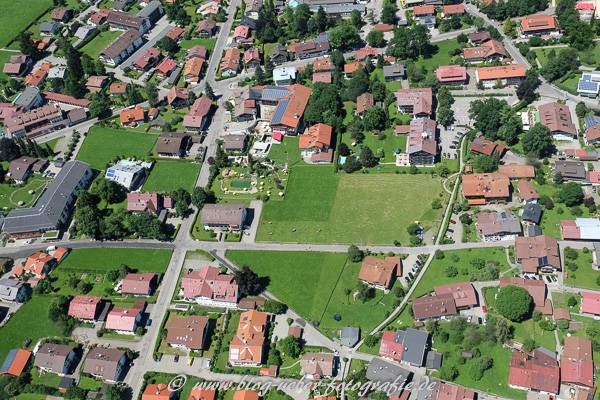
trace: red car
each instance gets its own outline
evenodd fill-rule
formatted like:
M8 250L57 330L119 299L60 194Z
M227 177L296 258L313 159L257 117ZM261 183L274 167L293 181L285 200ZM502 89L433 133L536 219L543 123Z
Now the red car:
M450 223L455 224L456 224L456 221L455 221L451 219L450 222Z
M486 305L482 305L483 312L486 313L487 313L487 309Z

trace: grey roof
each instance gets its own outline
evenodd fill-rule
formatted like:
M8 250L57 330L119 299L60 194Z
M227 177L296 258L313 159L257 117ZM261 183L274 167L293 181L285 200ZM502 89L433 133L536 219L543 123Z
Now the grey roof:
M142 36L141 32L135 29L128 29L102 50L99 54L103 55L108 58L113 59L120 55L124 51L138 39Z
M356 327L343 327L340 332L340 336L339 343L350 347L354 346L358 342L360 338L360 328Z
M428 349L429 333L425 331L420 331L409 327L406 331L397 331L393 342L399 343L403 345L402 357L402 361L415 365L422 366L423 364L425 353Z
M403 77L405 74L405 64L401 62L398 62L393 65L383 67L383 71L384 77Z
M559 161L555 163L555 172L561 172L563 178L581 180L586 179L587 174L585 168L584 163L579 161Z
M33 208L15 209L10 211L5 221L4 231L11 234L44 230L56 229L61 219L61 215L68 205L73 193L90 169L88 164L78 161L68 161L63 167L57 175L49 187L38 200Z
M116 171L135 174L145 169L142 166L138 165L132 165L116 164L108 168L115 171Z
M151 15L153 13L158 9L162 7L160 1L154 0L152 1L151 1L136 14L136 16L143 18L149 18Z
M434 369L438 370L441 368L442 362L442 354L435 351L429 351L427 355L426 361L426 365L425 365L427 369Z
M382 360L379 358L373 358L368 367L366 373L366 378L373 382L387 383L385 382L397 382L398 386L403 387L402 383L406 380L407 384L412 373L409 371L401 367ZM403 390L399 388L392 396L400 397L400 392Z
M75 382L74 378L63 377L60 381L58 387L60 389L66 389L70 386L74 385L75 383Z
M527 229L528 237L533 237L542 235L542 230L540 226L538 225L529 225Z
M288 54L287 49L285 46L278 44L271 49L271 56L272 58L280 56L288 57Z
M525 205L524 210L522 215L522 219L525 220L533 222L537 224L539 224L541 219L542 210L541 206L540 206L536 204L529 204Z
M556 360L557 356L555 352L553 352L541 346L536 348L537 351L541 352L546 355Z
M439 385L439 381L432 379L428 376L422 376L419 382L419 388L416 400L431 400L437 398L437 392Z
M172 71L167 80L167 84L169 85L173 85L176 81L178 78L181 71L181 67L178 66Z
M596 116L587 116L583 118L585 119L584 120L586 127L588 127L594 126L600 124L600 118Z
M19 292L25 285L22 281L11 279L0 279L0 299L4 299L10 301L15 300Z
M256 20L255 20L252 18L245 16L241 18L240 25L245 26L246 26L251 29L254 30L256 29Z
M79 29L75 32L74 36L80 39L84 39L91 33L97 29L96 27L89 25L85 25L78 28Z
M58 24L57 24L53 22L42 22L40 25L40 32L47 32L51 33L56 31L59 27Z
M23 106L24 107L29 107L34 99L39 95L40 95L40 91L37 87L29 86L28 85L25 90L19 97L19 98L14 101L14 104Z
M329 31L325 31L325 32L320 33L317 37L313 39L313 43L322 43L329 42Z

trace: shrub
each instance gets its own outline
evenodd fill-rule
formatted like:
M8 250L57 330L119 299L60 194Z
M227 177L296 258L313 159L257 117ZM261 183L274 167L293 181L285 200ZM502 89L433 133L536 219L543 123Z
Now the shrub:
M456 267L452 265L446 268L446 276L449 277L455 277L458 275L458 271Z

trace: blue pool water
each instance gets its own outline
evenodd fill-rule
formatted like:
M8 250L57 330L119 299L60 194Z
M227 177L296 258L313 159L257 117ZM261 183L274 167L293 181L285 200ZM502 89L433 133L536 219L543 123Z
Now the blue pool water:
M289 6L293 8L297 7L298 6L298 2L294 0L293 0L287 4L289 5Z
M126 166L134 166L135 164L130 162L124 161L120 161L119 164Z
M339 162L340 164L344 164L346 160L346 157L344 157L340 156Z

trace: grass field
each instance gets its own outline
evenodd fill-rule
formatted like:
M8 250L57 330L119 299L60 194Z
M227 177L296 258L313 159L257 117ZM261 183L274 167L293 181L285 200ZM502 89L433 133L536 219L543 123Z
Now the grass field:
M281 143L272 145L268 155L268 158L274 161L278 165L284 165L288 162L288 166L299 165L306 165L301 154L299 146L299 136L294 137L292 136L286 136Z
M346 143L351 150L359 155L363 147L369 147L375 154L379 154L379 149L383 150L384 156L383 160L380 157L380 162L389 163L395 163L396 159L394 151L398 148L403 154L406 149L407 135L400 135L396 136L392 134L392 129L389 129L389 134L386 130L386 138L383 140L379 140L378 136L374 136L371 132L364 132L365 138L362 143L352 146L352 140L349 134L342 135L342 141Z
M554 51L557 57L558 56L562 50L567 49L565 48L549 48L545 49L535 49L534 52L542 67L545 67L548 61L548 57L551 51L554 50Z
M564 281L565 285L573 286L598 290L600 286L597 284L597 280L600 275L600 271L594 270L591 265L593 261L592 253L593 249L587 254L580 250L576 250L578 254L578 258L575 260L566 260L567 262L578 265L577 271L571 271L569 268L565 267L565 271L567 271L567 277Z
M448 251L444 251L444 258L440 260L434 258L428 268L422 280L412 294L411 298L421 297L433 291L434 286L439 286L464 281L469 281L472 273L477 275L480 271L470 263L471 260L478 259L482 259L486 262L498 262L498 269L502 272L510 268L506 258L505 248L497 247L499 248L492 248L472 249ZM454 277L448 277L445 270L451 265L455 266L458 270L458 275ZM467 274L463 276L462 269L466 269ZM453 260L454 256L458 256L458 261Z
M227 251L227 257L239 266L246 264L264 280L268 289L299 314L311 321L319 321L319 328L329 336L333 336L342 326L360 326L364 332L369 332L385 319L388 312L392 310L395 297L391 293L384 295L383 291L377 290L374 298L364 303L353 300L352 295L348 296L344 293L346 289L356 290L361 264L348 262L344 253L282 252L246 251ZM341 321L334 321L335 314L342 316Z
M428 73L434 72L439 66L447 65L451 64L451 57L448 52L461 46L456 39L451 39L431 44L434 49L431 57L427 58L421 57L416 61L416 65L420 68L424 66Z
M216 39L191 39L189 40L184 40L179 44L181 49L189 49L197 45L199 45L204 46L211 54L216 44Z
M157 140L158 135L148 134L126 130L119 130L107 128L92 127L88 133L86 138L77 156L77 159L90 164L91 168L99 170L105 169L107 164L116 156L129 157L134 157L140 159L146 158L148 152L152 151L153 147Z
M84 272L87 270L110 270L117 269L122 264L141 271L161 273L166 271L169 262L172 254L172 250L154 249L138 249L116 248L90 248L88 249L78 249L72 250L65 260L59 266L60 269L76 269Z
M8 183L0 184L0 207L17 208L31 206L32 201L38 197L42 192L41 187L46 183L43 181L48 181L49 179L44 178L40 175L36 174L34 178L30 178L30 183L23 187L14 187L9 185ZM25 205L21 206L11 203L10 198L14 193L13 201L18 204L19 201L23 201ZM29 195L28 190L35 190L34 195ZM41 179L38 181L34 181L31 179Z
M201 164L192 164L187 162L165 161L158 161L154 166L150 174L143 187L143 191L149 191L168 192L176 190L182 187L188 191L192 191L196 183L197 178L201 168Z
M432 210L430 206L431 199L438 198L438 194L442 192L439 180L426 175L390 174L335 174L330 166L295 167L291 173L285 201L281 202L269 202L265 204L259 226L257 240L267 241L325 243L389 244L396 240L408 244L409 236L406 230L407 226L417 220L425 227L426 235L437 234L434 227L438 225L443 209ZM447 194L441 200L446 201Z
M11 349L17 348L21 348L24 340L28 338L32 341L30 347L35 346L36 342L41 338L58 336L58 332L54 323L47 318L48 310L51 304L51 297L45 296L33 296L29 301L22 306L19 310L0 330L0 334L2 338L0 342L0 359L4 360Z
M116 30L112 31L110 30L108 31L102 32L80 49L84 53L88 54L91 58L96 59L98 58L98 54L109 44L124 32Z
M22 2L7 0L0 0L0 9L2 9L2 14L0 17L0 26L2 26L2 30L0 34L0 47L5 47L21 31L35 19L42 14L43 11L52 5L52 0L37 0L27 1L26 7Z

